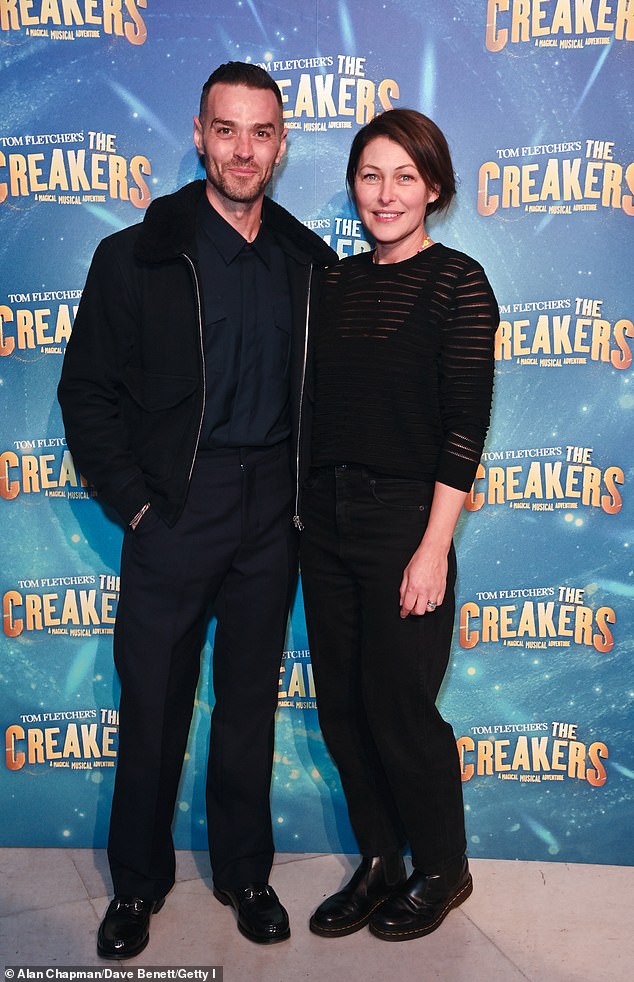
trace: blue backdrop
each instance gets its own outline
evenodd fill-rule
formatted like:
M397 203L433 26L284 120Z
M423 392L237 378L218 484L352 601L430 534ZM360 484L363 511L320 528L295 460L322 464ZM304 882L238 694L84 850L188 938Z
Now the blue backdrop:
M54 390L90 259L100 238L141 218L150 200L202 175L190 135L202 84L216 64L233 58L261 63L281 85L290 147L273 187L273 195L345 256L369 247L343 190L345 165L352 136L375 113L394 106L417 108L434 118L447 134L459 178L459 196L449 215L431 226L432 236L481 260L502 306L493 420L483 461L457 535L459 560L458 611L451 669L441 698L444 714L453 722L462 761L471 856L632 864L632 593L632 219L634 215L634 128L632 106L634 10L627 1L521 0L396 0L268 2L0 0L3 99L0 109L0 592L2 600L0 723L6 735L1 845L104 845L117 747L117 686L111 652L121 531L77 473L66 447ZM281 676L273 798L278 848L291 851L355 851L338 778L320 739L300 593L292 614ZM208 643L176 818L177 846L205 848L204 777L210 706Z

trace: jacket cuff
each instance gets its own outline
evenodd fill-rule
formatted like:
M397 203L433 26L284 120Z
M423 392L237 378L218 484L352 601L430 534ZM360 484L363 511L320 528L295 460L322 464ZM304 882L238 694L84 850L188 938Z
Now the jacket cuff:
M110 486L101 489L100 496L115 508L127 526L147 503L151 501L152 497L147 486L143 475L140 473L131 479L122 487L114 488Z

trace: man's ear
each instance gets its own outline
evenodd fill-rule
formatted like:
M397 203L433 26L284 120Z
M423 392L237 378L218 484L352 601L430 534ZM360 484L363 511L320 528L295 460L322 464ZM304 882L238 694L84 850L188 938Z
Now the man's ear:
M280 163L286 152L287 148L287 139L288 131L285 127L282 132L279 150L278 151L275 162L276 165Z
M204 156L203 131L202 124L198 116L194 116L193 120L194 124L193 135L193 140L198 153L200 156Z

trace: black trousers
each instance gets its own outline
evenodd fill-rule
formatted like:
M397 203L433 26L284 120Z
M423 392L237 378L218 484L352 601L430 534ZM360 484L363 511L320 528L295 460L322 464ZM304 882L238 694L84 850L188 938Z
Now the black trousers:
M214 881L219 888L239 888L251 882L268 880L274 851L269 799L280 663L297 561L296 535L292 526L292 485L287 444L266 450L224 451L198 454L185 510L173 529L166 526L151 509L134 532L126 533L122 551L121 588L115 631L115 662L121 683L119 749L108 848L115 893L158 899L174 884L175 861L171 827L199 672L200 655L212 606L217 618L213 657L214 704L207 775L207 812L210 852Z
M466 850L459 758L452 729L434 704L448 664L454 617L455 552L450 550L447 590L443 604L430 614L399 618L399 587L404 569L422 539L433 494L433 484L383 477L351 464L314 470L302 497L301 567L308 635L323 737L339 770L353 828L362 856L388 855L409 842L415 867L424 872L437 872Z

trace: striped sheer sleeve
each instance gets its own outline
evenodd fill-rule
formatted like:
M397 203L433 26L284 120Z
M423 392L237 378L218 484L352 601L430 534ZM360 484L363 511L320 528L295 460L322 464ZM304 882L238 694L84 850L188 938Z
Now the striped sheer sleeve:
M442 330L440 354L440 396L444 438L436 478L440 482L467 492L471 487L482 452L490 418L494 370L494 339L499 320L499 311L492 289L482 268L471 261L467 266L459 254L448 262L437 284L437 296L445 309Z

